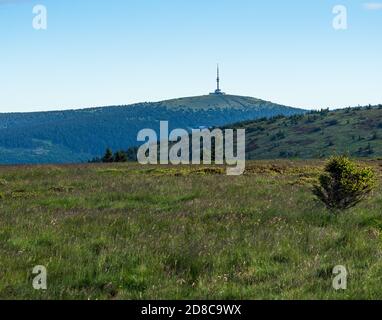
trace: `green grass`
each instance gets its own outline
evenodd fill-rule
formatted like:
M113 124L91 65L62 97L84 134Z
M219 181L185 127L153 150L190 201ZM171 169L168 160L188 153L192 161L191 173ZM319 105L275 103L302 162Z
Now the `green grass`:
M322 167L322 162L259 161L249 163L246 174L240 177L227 177L220 168L212 169L189 167L141 167L135 164L107 165L0 167L0 298L6 299L292 299L381 299L382 261L382 190L379 186L372 199L341 215L333 216L320 204L314 201L310 190ZM345 265L349 271L348 290L339 292L332 289L332 270L335 265ZM45 265L48 270L48 290L43 292L32 289L32 268L37 265ZM376 170L380 180L382 162L368 161Z

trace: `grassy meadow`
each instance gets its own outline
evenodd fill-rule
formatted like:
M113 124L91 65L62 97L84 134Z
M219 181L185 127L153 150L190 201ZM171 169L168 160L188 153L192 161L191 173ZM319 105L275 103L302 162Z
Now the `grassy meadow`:
M380 184L371 199L340 215L333 215L314 199L311 190L324 164L320 161L260 161L248 163L245 175L238 177L228 177L220 167L183 167L141 166L134 164L0 167L0 299L372 299L382 299L382 184ZM332 271L335 265L345 265L349 271L348 290L336 292L332 287ZM35 291L32 286L32 268L37 265L45 265L48 271L48 291ZM381 181L382 161L367 161L368 165L373 166Z

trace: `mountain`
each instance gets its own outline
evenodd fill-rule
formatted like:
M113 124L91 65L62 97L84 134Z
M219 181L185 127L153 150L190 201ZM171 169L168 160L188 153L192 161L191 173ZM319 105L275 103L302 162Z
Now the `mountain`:
M221 126L236 122L280 115L290 115L303 114L304 110L289 107L254 98L230 95L213 95L183 98L151 103L142 103L125 106L116 106L75 110L47 112L0 114L0 164L40 163L66 163L83 162L102 154L107 147L114 149L126 149L137 144L136 138L139 131L145 128L149 128L159 131L159 122L163 120L169 121L170 129L179 128L189 129L203 127Z
M296 115L289 117L278 117L236 124L230 127L246 129L247 159L256 159L299 158L303 159L324 158L338 154L345 154L355 157L382 157L382 105L364 107L350 108L332 111L325 110L310 112L303 115Z

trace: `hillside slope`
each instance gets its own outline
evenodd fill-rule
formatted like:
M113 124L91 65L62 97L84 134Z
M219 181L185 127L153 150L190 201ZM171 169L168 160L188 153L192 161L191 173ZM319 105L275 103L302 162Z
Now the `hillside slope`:
M255 159L300 158L304 159L315 158L323 158L337 154L347 154L353 157L382 157L382 105L372 107L354 108L332 111L311 112L304 115L298 115L290 117L279 117L247 122L235 125L236 128L245 128L247 135L247 158Z
M253 98L228 95L221 96L210 95L197 97L184 98L152 103L143 103L126 106L116 106L90 109L49 112L6 114L0 114L0 163L5 164L34 163L68 163L86 161L103 153L106 147L110 147L114 149L126 149L137 144L136 138L137 134L141 129L148 128L159 130L159 121L166 120L170 122L170 128L181 128L188 129L202 127L221 126L231 123L278 115L285 115L302 114L303 110L288 107Z

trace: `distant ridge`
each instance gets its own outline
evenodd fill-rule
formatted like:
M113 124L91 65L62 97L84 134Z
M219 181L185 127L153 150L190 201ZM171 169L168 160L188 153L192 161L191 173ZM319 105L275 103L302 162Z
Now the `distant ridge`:
M189 129L203 127L221 126L237 122L279 115L291 115L304 113L304 110L285 106L250 97L211 94L210 95L182 98L150 103L141 103L125 106L115 106L74 110L45 112L0 114L0 164L61 163L74 163L86 161L103 153L107 146L115 150L126 149L137 144L136 138L137 134L141 129L148 128L159 130L159 121L166 120L170 122L170 128L180 128Z

